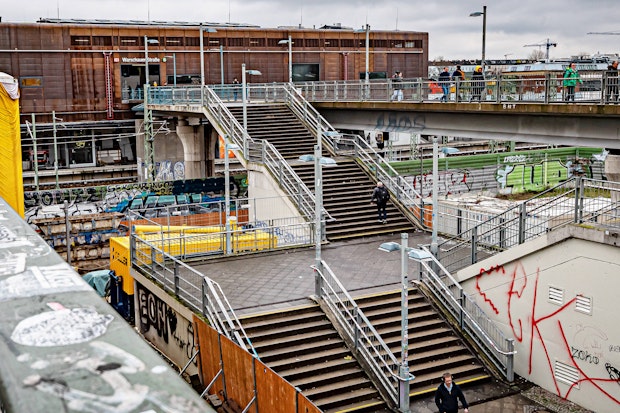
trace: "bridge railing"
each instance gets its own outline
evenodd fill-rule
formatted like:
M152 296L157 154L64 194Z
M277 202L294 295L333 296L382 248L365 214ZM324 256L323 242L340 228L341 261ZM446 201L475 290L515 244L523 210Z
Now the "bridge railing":
M389 101L398 100L398 93L394 93L397 88L402 90L402 100L406 102L441 102L444 93L443 86L447 88L449 101L456 102L517 103L566 103L568 98L562 74L555 72L539 73L504 73L481 80L466 79L458 82L453 80L443 83L436 80L423 78L405 79L401 82L395 83L389 79L365 81L361 80L347 81L329 81L285 83L250 83L246 85L247 96L251 101L266 102L286 102L291 89L301 93L307 101ZM617 99L617 78L609 78L605 71L582 71L575 89L574 102L597 104L607 104ZM161 86L149 88L149 101L162 103L200 101L201 95L201 86ZM227 102L241 102L241 85L207 85L206 87L220 100ZM143 99L142 89L133 90L122 90L122 99L126 101ZM235 99L234 89L238 91Z
M439 259L448 270L453 272L475 263L483 259L547 233L552 230L574 223L594 223L608 227L620 228L620 188L617 183L577 177L566 181L540 194L482 222L463 220L453 226L464 229L461 233L440 243L439 248ZM452 219L459 219L462 217L452 217Z
M470 79L442 83L437 81L420 78L416 79L408 79L395 83L388 79L382 80L362 81L328 81L295 83L295 87L299 90L309 102L334 101L370 101L441 102L444 94L443 85L447 87L448 100L452 102L522 103L566 103L568 98L561 74L548 73L543 75L505 74L479 81ZM612 87L604 72L585 72L580 75L581 82L575 89L574 102L602 104L609 103L614 96ZM402 94L400 98L396 90L401 90Z
M359 361L371 372L375 383L379 388L381 394L390 400L392 405L398 405L399 363L396 357L367 318L330 268L325 262L321 260L321 269L316 266L312 267L319 279L318 283L320 291L319 297L338 324L347 343L357 356Z

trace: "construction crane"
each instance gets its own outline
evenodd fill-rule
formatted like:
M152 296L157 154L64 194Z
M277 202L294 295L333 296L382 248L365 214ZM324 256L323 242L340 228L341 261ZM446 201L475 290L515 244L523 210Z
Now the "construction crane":
M610 31L606 32L589 32L586 34L591 35L620 35L620 31Z
M557 47L557 43L556 42L552 42L548 39L547 38L545 43L533 44L527 44L523 46L526 47L540 47L544 46L546 47L546 51L545 60L547 63L549 60L549 51L550 47Z

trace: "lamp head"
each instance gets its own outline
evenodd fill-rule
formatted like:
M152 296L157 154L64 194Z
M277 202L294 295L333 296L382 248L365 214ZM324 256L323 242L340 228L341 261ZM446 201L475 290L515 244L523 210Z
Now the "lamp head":
M386 243L382 243L378 249L381 251L386 252L391 252L400 250L400 244L396 242L384 242Z
M433 257L432 254L427 251L420 249L411 248L408 252L408 257L413 260L420 261L432 260Z
M484 15L484 12L476 11L478 12L473 12L468 16L473 17L478 17Z

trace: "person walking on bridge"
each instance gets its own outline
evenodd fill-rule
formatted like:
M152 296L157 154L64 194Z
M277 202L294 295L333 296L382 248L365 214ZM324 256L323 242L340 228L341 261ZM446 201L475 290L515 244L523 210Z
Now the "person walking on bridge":
M403 79L402 74L400 71L396 71L391 80L392 80L393 93L391 99L389 100L393 101L396 100L400 102L401 101L403 100L403 83L402 85Z
M462 86L461 81L462 83L465 79L465 75L463 71L462 70L460 65L457 65L455 70L452 75L452 78L455 83L455 101L458 102L461 98L461 92Z
M564 100L567 102L571 101L574 102L575 100L575 88L578 81L581 85L583 83L576 68L576 63L571 63L566 69L563 76L563 85L565 89L565 93Z
M472 76L472 95L470 100L476 100L481 101L481 97L484 89L485 88L484 75L482 71L482 66L477 66Z
M439 84L441 85L443 94L439 101L448 102L450 99L450 86L451 76L449 72L449 68L444 66L443 72L440 73L439 78Z
M614 61L608 66L606 75L607 83L607 92L606 101L607 103L618 102L619 98L618 80L618 61Z

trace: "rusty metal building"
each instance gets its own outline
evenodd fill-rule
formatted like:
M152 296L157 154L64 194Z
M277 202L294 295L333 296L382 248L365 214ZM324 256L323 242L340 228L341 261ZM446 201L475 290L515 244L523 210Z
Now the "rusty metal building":
M0 70L10 74L20 81L22 122L35 113L39 122L51 121L52 110L66 122L134 118L131 108L135 103L123 98L123 90L134 90L144 84L145 36L149 39L148 50L150 82L160 84L173 84L175 71L177 84L200 83L201 67L200 56L204 57L205 84L231 83L236 76L240 80L242 62L263 74L252 82L284 82L288 80L288 45L281 42L291 36L293 72L304 80L357 80L365 73L366 55L366 31L336 26L325 28L262 28L257 26L208 23L155 22L40 19L37 23L0 23ZM405 78L426 77L428 62L428 33L405 31L381 31L369 30L369 70L372 76L388 76L395 70L401 70Z
M270 28L230 23L151 22L134 21L41 19L35 23L0 22L0 72L5 72L18 79L20 90L20 116L24 169L47 168L74 168L98 166L107 162L122 164L135 164L136 156L133 121L138 117L133 109L142 102L142 87L146 80L145 62L148 56L148 76L151 84L181 86L191 84L199 85L203 74L207 85L232 84L235 77L241 82L241 65L260 71L262 76L252 76L252 83L287 82L291 71L293 81L334 80L351 80L364 78L367 58L370 78L386 78L399 69L406 78L427 77L428 68L428 32L373 30L367 26L359 30L336 25L319 28L286 27Z

